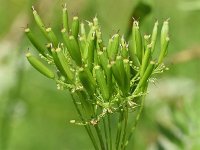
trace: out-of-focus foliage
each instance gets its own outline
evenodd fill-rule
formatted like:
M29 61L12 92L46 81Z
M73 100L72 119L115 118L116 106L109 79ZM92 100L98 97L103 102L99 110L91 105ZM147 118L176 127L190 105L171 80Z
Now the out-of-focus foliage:
M45 20L46 24L52 24L57 31L60 31L61 13L61 5L66 1L56 0L32 0L28 1L22 0L9 0L5 1L1 0L0 3L0 139L6 143L8 150L42 150L46 149L50 150L81 149L90 149L91 145L82 127L71 125L68 121L77 117L74 110L71 100L67 93L54 89L55 85L32 69L29 68L24 58L24 52L30 44L27 39L23 36L23 28L27 23L34 28L35 25L31 19L32 17L31 5L35 6ZM151 7L151 13L144 18L141 29L148 31L146 34L150 34L153 22L157 19L162 21L170 17L171 43L169 47L169 58L168 65L170 69L161 80L160 79L150 86L150 94L146 100L146 106L130 147L139 150L185 149L200 150L199 140L200 126L199 118L200 94L200 71L199 67L200 63L200 31L199 27L200 21L200 9L198 0L143 0L143 2ZM85 18L90 20L97 14L104 33L107 37L117 32L124 33L128 30L127 27L132 12L139 2L139 0L82 0L67 0L67 7L71 13L70 17L77 13L80 18ZM176 59L182 59L178 63ZM5 128L2 128L4 123Z

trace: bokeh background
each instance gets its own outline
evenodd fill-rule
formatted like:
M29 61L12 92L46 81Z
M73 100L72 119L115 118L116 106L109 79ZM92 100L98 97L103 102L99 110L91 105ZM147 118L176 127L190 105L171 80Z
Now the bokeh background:
M166 63L170 69L163 74L153 82L149 87L149 94L146 99L145 108L140 121L129 148L131 150L200 150L200 144L200 56L200 0L65 0L0 0L0 150L93 150L92 146L82 126L78 126L68 123L72 119L78 118L70 97L67 91L58 91L54 82L47 79L31 67L27 62L24 54L28 48L33 49L30 43L24 35L24 28L29 24L34 30L36 26L33 19L31 7L33 4L46 24L52 26L55 31L59 32L62 26L61 19L62 5L66 2L70 17L77 15L84 21L92 19L96 14L99 18L105 39L117 32L128 36L132 15L141 22L141 29L144 34L150 34L155 21L159 19L160 25L165 20L170 18L170 35L171 41L167 58Z

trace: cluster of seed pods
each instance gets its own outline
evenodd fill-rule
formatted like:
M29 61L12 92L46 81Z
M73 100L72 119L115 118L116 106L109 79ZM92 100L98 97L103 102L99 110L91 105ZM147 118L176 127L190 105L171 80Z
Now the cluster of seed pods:
M97 17L95 17L91 22L87 22L89 26L86 28L84 23L80 23L78 16L73 17L71 24L68 18L68 13L66 8L63 8L63 28L61 31L62 39L59 39L50 27L47 28L35 9L33 7L33 13L35 21L47 42L45 44L40 42L40 41L29 28L25 28L25 33L32 44L41 56L40 58L35 57L29 51L26 56L31 65L41 73L47 77L55 80L60 88L68 89L87 109L91 112L90 119L95 112L98 112L95 109L97 105L101 109L109 108L110 111L116 111L125 105L128 107L132 107L131 102L134 102L134 97L140 96L145 92L148 85L148 81L152 74L160 72L164 69L163 64L163 59L166 55L169 41L168 30L168 20L164 22L161 28L161 32L158 32L158 22L156 22L151 35L146 35L142 36L139 26L139 21L133 20L132 35L128 43L124 37L118 34L114 34L107 43L103 41L101 30ZM158 56L152 55L157 47L160 51ZM46 64L40 60L41 58L47 62ZM158 37L160 37L160 41L158 43ZM49 68L48 65L54 66Z

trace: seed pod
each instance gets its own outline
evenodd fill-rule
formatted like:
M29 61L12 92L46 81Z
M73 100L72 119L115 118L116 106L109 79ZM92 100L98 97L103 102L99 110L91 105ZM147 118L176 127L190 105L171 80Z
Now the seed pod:
M48 38L55 48L56 47L58 46L58 40L51 28L47 28L46 31L48 35Z
M111 62L111 66L113 75L115 79L115 80L117 83L119 87L122 92L123 94L124 92L124 67L122 72L122 70L119 70L119 67L121 69L122 68L121 63L120 61L122 60L115 60L118 62L112 61ZM123 66L123 61L122 64Z
M164 21L161 31L161 49L163 49L163 48L166 44L166 38L169 37L169 23L167 19L166 21Z
M82 59L80 49L78 44L76 40L73 36L70 36L69 39L69 47L67 48L72 58L77 64L77 65L81 66L82 64Z
M88 40L92 39L93 35L95 31L95 26L93 26L93 23L89 22L89 25L90 29L87 37L87 41L90 41Z
M151 55L152 55L151 52L151 44L147 45L147 48L146 48L144 56L142 62L140 70L140 75L143 76L143 74L144 74L147 67L150 61Z
M154 25L153 32L152 30L151 42L152 46L151 51L153 52L154 51L157 39L158 27L158 21L156 21Z
M131 79L130 69L129 60L128 59L124 59L123 61L125 72L124 82L125 94L127 95L129 93L130 89L130 77Z
M34 10L34 6L33 8L32 6L34 18L37 25L40 29L46 38L49 39L48 34L47 34L45 26L42 20L35 9Z
M120 43L121 49L121 56L125 59L127 59L129 57L128 54L129 56L128 51L128 45L125 40L123 36L121 39L121 45Z
M98 53L98 57L100 61L100 65L101 65L106 74L107 77L109 70L108 66L107 68L109 62L107 57L106 48L104 48L104 51L99 51Z
M84 63L87 63L88 49L88 44L86 40L85 41L84 37L80 37L79 40L79 45L81 53L82 58Z
M38 59L35 57L30 54L32 53L27 53L26 56L30 64L37 70L42 74L49 78L54 79L55 77L54 73L47 67Z
M79 71L79 78L83 86L86 90L88 94L92 97L94 96L95 88L95 84L96 84L94 79L90 71L86 68L80 68Z
M148 48L146 47L150 44L150 40L149 42L151 36L149 35L144 35L144 54L146 49Z
M88 50L88 59L87 64L90 71L92 72L94 60L95 45L95 37L92 37L94 38L89 41Z
M111 46L109 47L108 52L108 56L110 60L115 60L116 57L118 53L119 41L119 35L117 34L115 34L112 38Z
M139 28L139 23L136 21L133 22L132 35L134 48L137 56L140 62L142 62L143 51L142 42L141 34Z
M63 28L66 29L67 32L69 32L69 26L68 22L69 24L68 17L68 12L66 6L63 8L63 17L62 15L63 23Z
M70 45L68 33L67 33L65 28L64 27L61 31L64 42L64 43L68 50L70 47Z
M72 34L76 40L78 38L79 28L79 20L77 16L75 17L73 17L73 19L71 28Z
M61 48L57 48L56 50L57 56L63 71L64 71L65 76L67 76L67 78L71 81L72 81L74 76L71 70L70 71L70 67L66 58L63 53L63 51L61 51Z
M38 40L37 42L37 40L34 36L29 28L25 29L25 32L30 41L33 45L38 51L40 53L44 56L46 57L46 54L43 52L45 52L45 48L41 43L40 44Z
M163 60L164 56L166 56L167 52L167 50L169 43L169 39L170 41L169 37L166 37L166 41L165 41L164 45L163 45L159 55L158 62L158 64L161 64Z
M80 26L80 30L82 39L85 41L86 41L86 34L85 27L84 23L81 23Z
M145 85L148 80L148 79L151 75L155 67L155 62L153 61L151 61L146 70L144 74L141 78L139 82L135 91L137 92L137 90L143 86L144 85Z
M109 91L108 87L106 83L106 80L103 73L102 68L101 70L100 66L95 66L94 69L95 69L96 79L102 95L102 97L106 100L110 99L109 98Z

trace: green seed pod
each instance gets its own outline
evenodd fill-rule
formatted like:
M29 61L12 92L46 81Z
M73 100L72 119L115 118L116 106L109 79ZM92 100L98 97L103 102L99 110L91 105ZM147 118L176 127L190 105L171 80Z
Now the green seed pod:
M89 41L88 52L88 59L87 64L90 71L92 72L94 62L94 58L95 46L95 37L92 37L94 38Z
M147 47L150 43L150 37L152 36L148 35L144 35L144 52L145 54L145 50L147 49Z
M109 98L109 89L106 83L106 80L104 76L103 71L100 67L101 66L95 66L94 68L96 76L96 79L102 95L102 97L106 100L110 99Z
M151 42L152 46L151 51L153 52L154 51L157 39L158 29L158 21L156 21L154 25L153 32L152 30Z
M69 49L67 46L67 48L72 58L77 64L77 65L81 66L82 64L82 59L79 45L76 40L73 36L70 36L69 39L69 47L70 45Z
M47 32L46 34L46 29L44 24L42 20L35 9L33 8L35 7L32 7L33 11L34 18L36 23L46 38L49 39Z
M140 62L142 62L143 50L142 41L141 34L139 28L139 23L136 21L133 22L132 34L134 46L134 48L136 52L136 54Z
M151 52L151 44L147 45L147 48L146 48L144 56L142 62L140 70L140 75L143 76L143 74L144 74L147 67L150 61L151 55L152 55Z
M169 37L169 23L167 19L166 21L164 21L161 31L161 49L163 49L163 48L166 44L166 38Z
M68 12L66 6L63 8L63 13L62 17L63 23L63 28L66 29L67 32L69 32L69 26L68 22L69 24L68 17Z
M76 15L76 17L73 17L72 25L71 28L72 34L76 40L78 38L79 28L79 19Z
M40 44L38 40L37 42L37 40L34 36L29 28L25 29L25 32L30 41L33 45L38 51L40 53L44 56L46 57L45 52L45 48L41 43Z
M119 41L119 36L120 35L116 34L112 37L111 47L109 47L108 52L108 56L110 60L115 60L116 57L118 53Z
M158 60L158 64L161 64L162 62L164 57L165 57L167 53L167 49L169 44L169 39L170 41L169 36L168 38L167 36L164 44L161 49Z
M91 73L88 69L89 68L80 68L79 71L79 78L83 86L86 90L88 94L92 97L94 96L95 89L96 83Z
M93 26L93 23L89 22L89 25L90 29L87 37L87 41L89 41L92 37L93 39L93 35L95 31L95 26Z
M70 47L70 45L68 33L67 33L65 28L64 27L61 31L64 42L64 43L68 50Z
M84 41L86 41L86 34L85 27L84 23L81 23L80 26L80 30L81 36Z
M30 54L32 53L27 53L26 56L30 64L37 70L42 74L49 78L54 79L55 77L54 73L47 67L38 59L35 57Z
M148 79L151 75L155 67L155 62L153 61L151 61L146 70L144 74L141 78L139 82L135 91L137 92L138 89L145 85L148 80Z
M55 34L54 33L51 28L47 28L46 31L48 35L48 38L55 48L56 47L58 46L58 40Z
M130 67L129 60L128 59L124 59L123 62L125 71L124 86L126 94L128 94L130 90L130 80L131 76L130 71Z
M64 72L64 75L68 77L67 78L71 81L73 80L74 76L71 70L70 71L70 67L66 58L63 53L63 51L61 51L61 48L57 48L56 51L60 66Z
M123 36L122 35L120 47L121 47L121 55L124 59L128 59L129 56L128 51L128 45L125 40Z
M86 40L85 41L84 37L80 37L79 40L79 45L81 53L82 58L84 63L87 63L88 49L88 44Z
M98 56L100 63L100 64L105 72L106 74L107 76L108 74L109 70L108 66L107 68L109 62L108 59L106 51L106 47L104 47L104 51L100 51L98 52Z

